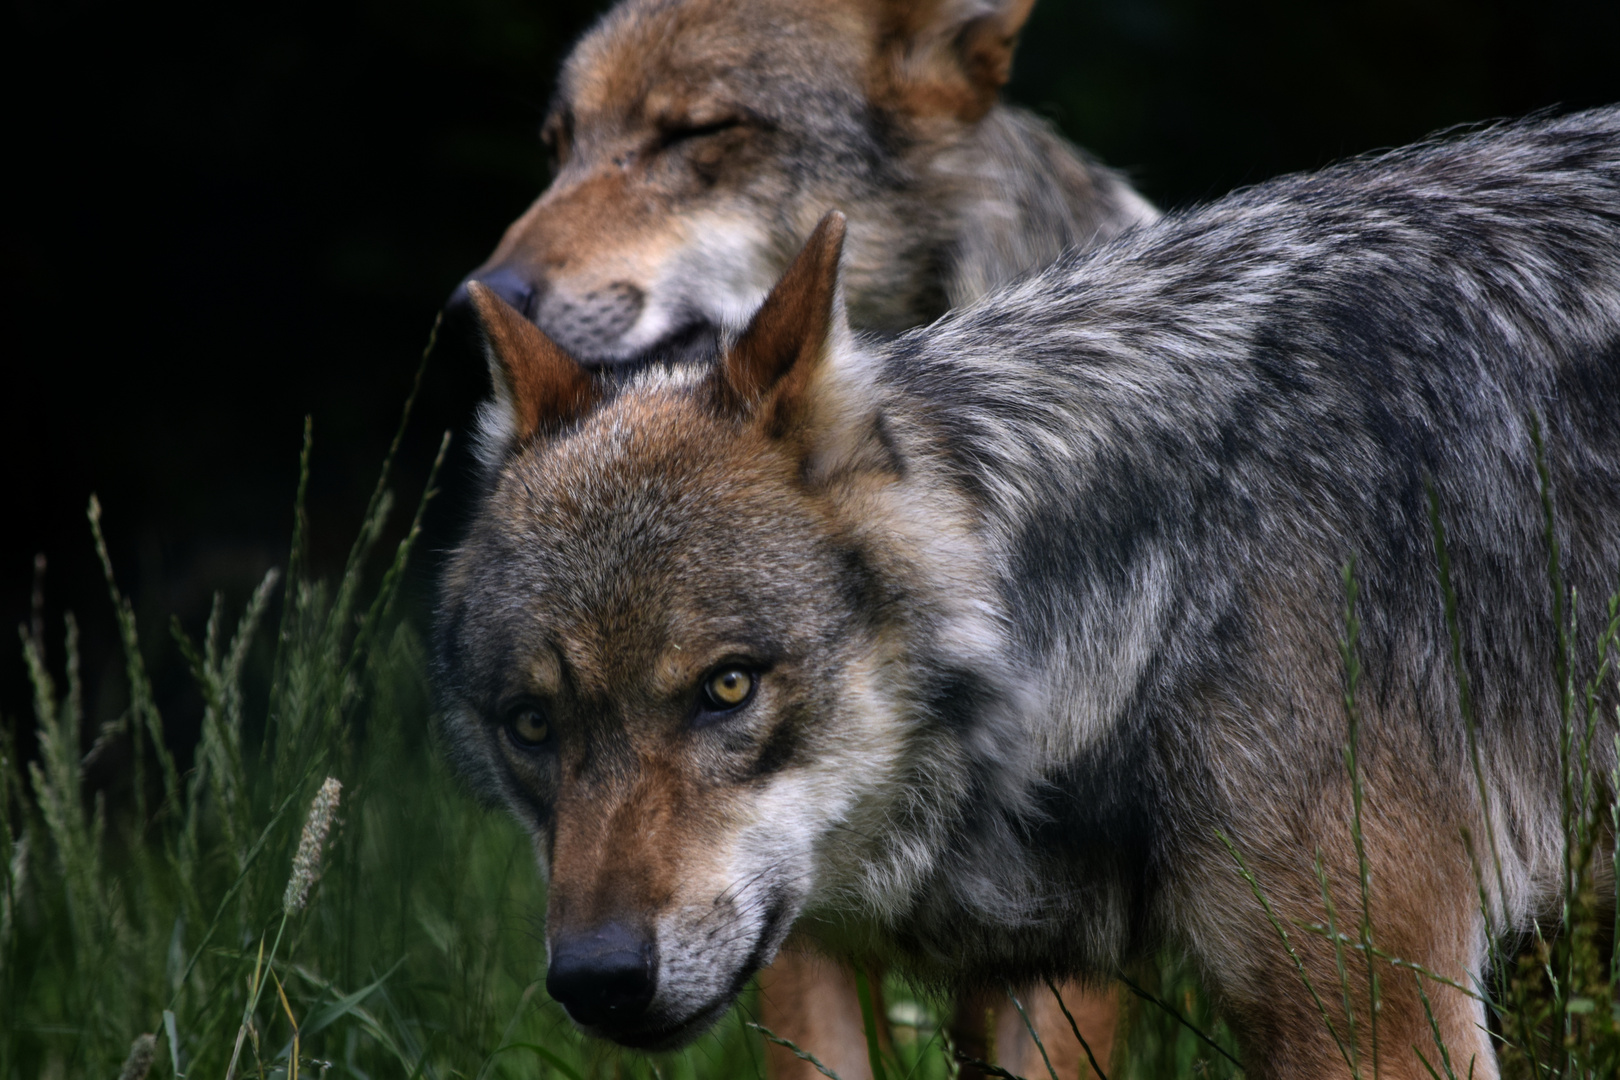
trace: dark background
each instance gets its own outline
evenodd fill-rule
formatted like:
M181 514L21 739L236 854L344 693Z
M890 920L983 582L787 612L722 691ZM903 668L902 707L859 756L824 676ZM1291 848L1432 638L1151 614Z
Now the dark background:
M28 741L29 695L10 629L28 616L34 553L48 554L47 600L54 640L65 607L80 613L95 720L116 714L123 701L112 619L84 518L87 496L99 492L119 578L134 599L175 735L183 742L190 709L166 626L170 611L197 633L214 589L225 590L231 616L266 567L285 561L303 417L314 416L315 454L309 501L317 566L334 573L353 535L438 305L547 180L536 134L559 58L605 4L568 0L395 0L151 6L93 0L13 1L0 47L7 86L6 342L0 386L0 471L5 486L0 561L0 715ZM1167 207L1210 198L1241 184L1412 139L1449 124L1620 100L1620 0L1305 2L1301 0L1040 0L1024 38L1008 97L1045 113ZM397 479L403 503L415 500L441 431L463 428L484 384L480 360L443 349L431 364ZM412 586L417 613L425 607L434 552L451 542L462 514L455 460Z

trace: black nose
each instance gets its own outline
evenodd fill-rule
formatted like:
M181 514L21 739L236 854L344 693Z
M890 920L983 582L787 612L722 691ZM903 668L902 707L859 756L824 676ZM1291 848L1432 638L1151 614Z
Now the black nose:
M564 1006L575 1021L586 1026L621 1023L637 1018L645 1009L656 991L657 947L651 936L615 922L558 937L553 945L545 986L549 995Z
M470 306L468 287L469 282L478 281L493 291L512 307L527 318L534 320L537 307L537 289L535 283L521 270L508 267L497 267L492 269L476 271L458 285L446 305L451 314L464 313Z

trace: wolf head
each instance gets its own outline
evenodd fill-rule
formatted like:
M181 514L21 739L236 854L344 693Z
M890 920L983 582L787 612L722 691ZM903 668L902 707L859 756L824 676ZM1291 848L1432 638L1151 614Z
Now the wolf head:
M492 290L580 360L601 364L712 347L718 326L740 323L754 310L826 207L841 206L855 214L848 270L856 325L894 332L931 319L947 307L940 271L950 233L928 224L952 217L938 196L940 156L974 128L1008 77L1014 40L1034 0L629 0L614 7L574 50L565 66L542 134L554 158L554 182L512 225L489 260L469 277ZM465 286L451 305L472 306Z
M469 777L529 826L548 880L549 990L587 1030L642 1049L681 1045L718 1018L754 971L769 961L806 905L833 904L879 918L896 916L930 868L954 804L967 796L967 760L999 737L982 719L1015 695L968 510L920 457L906 455L907 420L887 413L845 325L837 278L844 220L829 214L751 322L714 363L646 369L617 384L588 372L486 287L472 286L498 391L484 421L492 489L445 574L438 629L439 687L451 743Z

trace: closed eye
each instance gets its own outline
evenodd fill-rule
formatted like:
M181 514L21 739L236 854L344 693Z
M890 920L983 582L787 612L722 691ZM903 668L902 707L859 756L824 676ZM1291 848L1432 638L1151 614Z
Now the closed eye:
M660 128L660 150L682 143L704 138L741 127L745 123L741 117L728 117L701 124L666 124Z

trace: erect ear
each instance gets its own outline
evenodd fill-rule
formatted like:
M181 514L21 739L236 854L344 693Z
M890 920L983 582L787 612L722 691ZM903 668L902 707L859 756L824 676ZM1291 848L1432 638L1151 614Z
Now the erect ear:
M887 68L882 81L896 106L917 116L949 114L967 122L977 121L995 103L998 92L1009 80L1017 38L1036 0L882 0L882 19L879 59Z
M738 416L759 415L769 427L780 433L804 411L810 382L837 339L846 331L840 287L839 266L845 232L845 216L835 210L826 214L745 329L725 353L716 374L716 397L722 411Z
M597 401L600 392L592 375L533 324L482 283L469 282L468 291L476 313L491 372L494 395L481 414L481 433L485 460L498 459L505 451L544 430L557 428L586 413Z

